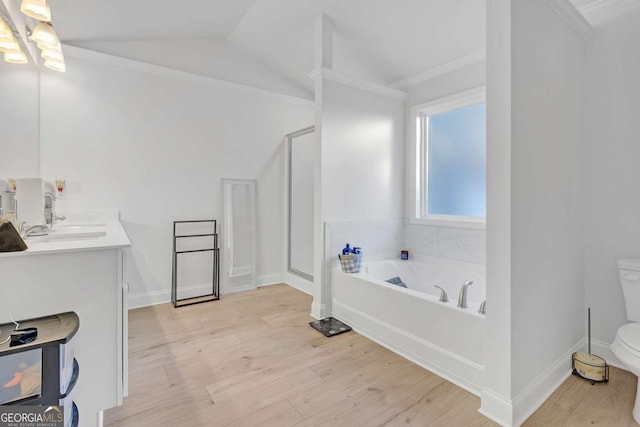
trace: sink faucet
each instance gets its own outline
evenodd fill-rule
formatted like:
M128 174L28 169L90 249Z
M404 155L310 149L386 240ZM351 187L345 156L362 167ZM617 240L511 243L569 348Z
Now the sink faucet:
M10 183L6 181L0 179L0 217L11 214L15 215L15 193Z
M32 235L44 235L48 233L48 226L43 224L33 225L27 227L25 222L20 224L19 230L20 228L21 237L24 239Z
M472 285L474 281L465 281L460 291L458 301L457 307L462 308L467 308L467 290L468 286Z
M45 203L45 212L44 210L45 220L46 224L53 225L55 218L55 203L57 199L57 191L55 187L49 181L44 181L45 189L44 195Z

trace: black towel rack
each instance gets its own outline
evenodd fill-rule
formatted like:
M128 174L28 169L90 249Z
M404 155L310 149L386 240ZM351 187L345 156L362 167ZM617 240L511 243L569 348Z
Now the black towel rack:
M173 221L173 245L172 268L172 303L175 308L196 304L218 300L220 299L219 290L219 271L220 251L218 245L217 220L214 219L210 220ZM213 263L212 272L212 286L211 293L182 299L178 298L178 256L184 254L200 252L212 252ZM180 251L177 250L177 239L195 238L197 237L212 237L212 245L210 247ZM183 234L177 235L177 224L197 224L200 223L213 223L213 233Z

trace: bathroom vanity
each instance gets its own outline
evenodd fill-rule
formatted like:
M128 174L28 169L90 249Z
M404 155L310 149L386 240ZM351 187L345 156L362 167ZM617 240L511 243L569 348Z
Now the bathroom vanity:
M79 329L74 339L75 357L82 368L76 387L75 401L79 409L83 426L100 426L102 422L102 411L121 404L127 393L127 299L128 287L125 280L125 251L131 244L116 216L111 218L72 218L55 226L49 236L30 237L25 241L29 247L25 252L0 253L0 301L9 309L16 320L40 317L62 312L76 312L79 318ZM0 305L0 324L11 321L5 309Z

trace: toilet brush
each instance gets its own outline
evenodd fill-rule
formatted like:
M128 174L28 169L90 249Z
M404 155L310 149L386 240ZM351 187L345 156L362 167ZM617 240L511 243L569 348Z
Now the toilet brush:
M572 354L572 373L590 381L592 385L596 382L608 382L609 378L609 367L604 359L591 353L591 315L590 308L588 308L588 353L580 352L576 352Z

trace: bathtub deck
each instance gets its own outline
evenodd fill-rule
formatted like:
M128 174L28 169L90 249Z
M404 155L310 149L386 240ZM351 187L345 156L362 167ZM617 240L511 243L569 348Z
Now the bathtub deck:
M217 302L175 309L167 304L130 311L130 388L124 406L105 411L106 426L297 426L368 426L391 425L442 426L490 426L497 425L477 413L479 399L354 332L326 338L308 326L310 297L284 284L228 296ZM633 393L628 403L626 387L635 387L635 379L624 377L624 371L612 370L612 383L604 387L592 387L585 382L573 384L571 377L529 421L526 425L588 425L593 418L600 425L634 425L630 415ZM618 423L606 424L607 418Z

